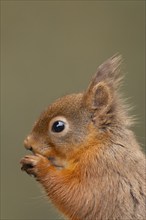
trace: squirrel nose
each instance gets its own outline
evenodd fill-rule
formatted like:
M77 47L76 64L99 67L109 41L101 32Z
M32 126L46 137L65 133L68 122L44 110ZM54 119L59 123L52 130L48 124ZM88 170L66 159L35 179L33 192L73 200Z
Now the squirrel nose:
M28 136L24 141L24 145L27 150L33 151L33 148L30 141L30 136Z

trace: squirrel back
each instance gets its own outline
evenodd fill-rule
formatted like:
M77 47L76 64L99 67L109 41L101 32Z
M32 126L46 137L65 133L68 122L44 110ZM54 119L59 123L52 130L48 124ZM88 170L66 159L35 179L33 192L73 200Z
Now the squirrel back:
M146 159L133 133L130 128L132 120L127 113L127 107L122 100L118 92L121 79L119 68L121 61L121 56L113 56L100 66L86 91L81 93L68 95L57 100L44 111L36 122L30 134L25 140L25 147L33 152L34 155L27 155L21 161L22 169L36 178L44 188L47 194L52 201L69 219L74 220L142 220L146 219L146 176L145 172L146 166Z

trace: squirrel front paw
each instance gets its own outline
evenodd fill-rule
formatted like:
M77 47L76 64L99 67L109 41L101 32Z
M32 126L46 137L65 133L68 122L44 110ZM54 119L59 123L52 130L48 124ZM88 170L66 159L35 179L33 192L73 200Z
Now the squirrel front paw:
M26 171L29 175L33 175L35 177L39 177L39 174L42 174L42 169L43 171L47 170L50 165L49 160L45 157L39 154L35 154L37 155L27 155L23 158L22 159L20 162L22 165L21 170Z

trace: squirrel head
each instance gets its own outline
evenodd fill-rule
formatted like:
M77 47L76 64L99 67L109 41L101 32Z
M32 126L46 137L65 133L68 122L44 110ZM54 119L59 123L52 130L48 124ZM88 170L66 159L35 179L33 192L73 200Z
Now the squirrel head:
M35 153L41 154L47 157L54 162L56 157L64 159L68 159L73 157L74 154L79 155L79 152L92 145L96 144L100 142L107 141L110 131L118 126L127 126L129 122L125 118L125 112L123 108L122 110L120 99L117 91L121 78L119 75L119 68L121 61L121 56L113 56L98 67L97 71L91 82L88 87L84 92L77 94L73 94L65 96L57 100L52 104L41 114L39 118L36 122L30 134L26 139L24 143L27 149L31 150Z

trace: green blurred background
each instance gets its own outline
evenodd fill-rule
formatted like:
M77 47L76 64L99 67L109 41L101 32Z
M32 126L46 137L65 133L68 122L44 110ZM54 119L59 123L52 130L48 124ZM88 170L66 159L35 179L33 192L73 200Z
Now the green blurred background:
M45 219L63 219L57 212L53 206L49 203L33 178L32 178L21 172L19 162L21 158L27 153L23 146L23 140L29 132L34 122L44 108L55 99L65 94L81 91L86 88L98 65L111 56L118 52L123 55L124 61L124 69L126 73L125 83L123 87L123 90L126 97L131 97L130 102L135 107L132 113L138 117L138 124L133 128L141 145L144 147L144 111L144 94L145 83L144 74L144 66L145 60L144 53L145 49L144 28L144 1L47 1L6 1L1 1L1 37L2 43L1 72L2 88L1 105L2 121L1 146L1 200L1 219L17 220L28 219L42 220Z

